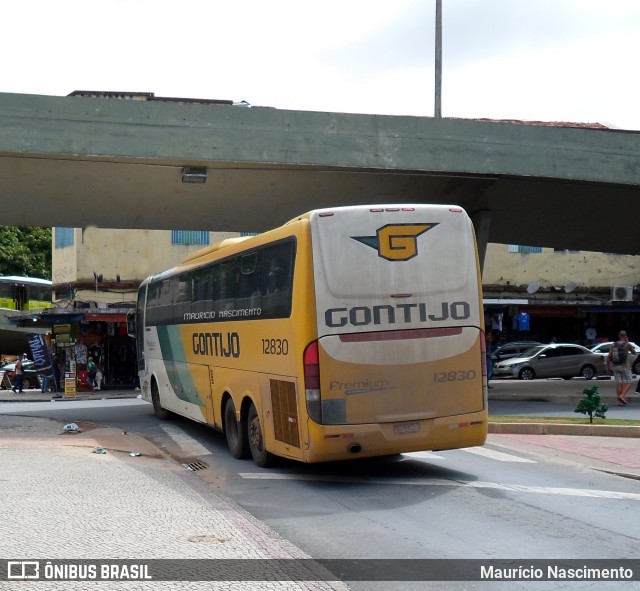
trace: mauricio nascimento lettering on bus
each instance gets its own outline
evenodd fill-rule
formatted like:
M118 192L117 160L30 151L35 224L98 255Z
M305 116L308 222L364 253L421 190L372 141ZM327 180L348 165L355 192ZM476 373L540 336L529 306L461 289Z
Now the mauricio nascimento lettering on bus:
M350 308L330 308L325 311L325 324L330 327L342 327L348 324L355 326L390 324L422 322L439 322L449 320L465 320L471 317L469 302L460 301L458 302L442 302L437 314L430 313L426 303L407 303L392 305L358 306Z
M183 314L183 321L209 320L222 319L258 317L262 315L262 308L245 308L243 309L236 309L216 311L214 310L194 312L187 312Z

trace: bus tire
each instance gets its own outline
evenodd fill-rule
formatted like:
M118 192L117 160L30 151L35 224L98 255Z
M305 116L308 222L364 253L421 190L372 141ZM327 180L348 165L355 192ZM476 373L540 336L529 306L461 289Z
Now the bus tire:
M233 399L229 398L225 404L224 417L224 432L229 450L232 456L237 459L244 459L249 457L250 453L246 425L244 421L238 422L236 416L236 410Z
M247 420L249 448L255 464L260 467L267 467L273 463L273 455L265 450L264 438L259 416L254 403L252 402L249 408Z
M157 382L153 381L151 389L152 397L152 402L155 414L158 419L163 420L169 420L171 417L171 413L162 407L160 401L159 396L159 392Z

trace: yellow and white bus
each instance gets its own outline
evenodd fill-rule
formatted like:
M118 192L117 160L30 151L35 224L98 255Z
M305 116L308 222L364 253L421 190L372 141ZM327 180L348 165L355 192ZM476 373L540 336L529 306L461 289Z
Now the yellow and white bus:
M152 403L159 419L175 413L223 430L233 457L251 457L260 466L267 466L275 455L308 463L370 457L422 450L440 450L480 445L486 440L488 418L486 367L480 275L474 231L468 215L457 206L416 204L343 207L311 211L276 229L252 237L229 239L193 254L175 268L146 279L140 286L136 314L139 377L144 399Z

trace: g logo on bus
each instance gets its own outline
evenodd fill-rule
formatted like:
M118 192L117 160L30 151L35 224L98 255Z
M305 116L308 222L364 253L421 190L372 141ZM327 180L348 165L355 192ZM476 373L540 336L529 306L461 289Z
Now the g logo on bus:
M384 226L378 229L376 236L370 236L352 237L356 240L377 250L380 257L390 261L406 261L418 255L417 238L428 230L438 225L437 223L427 224L408 224L392 224Z

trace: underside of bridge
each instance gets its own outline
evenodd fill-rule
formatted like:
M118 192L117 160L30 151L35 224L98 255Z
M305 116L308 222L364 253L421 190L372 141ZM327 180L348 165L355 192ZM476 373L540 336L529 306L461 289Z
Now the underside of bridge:
M640 243L628 221L640 218L640 134L633 132L479 121L301 112L196 103L0 94L0 186L4 225L168 229L201 229L220 231L265 231L313 208L368 203L451 203L463 206L475 221L480 243L498 242L640 255ZM198 167L206 176L201 183L183 182L184 167Z

